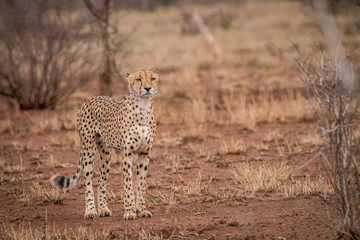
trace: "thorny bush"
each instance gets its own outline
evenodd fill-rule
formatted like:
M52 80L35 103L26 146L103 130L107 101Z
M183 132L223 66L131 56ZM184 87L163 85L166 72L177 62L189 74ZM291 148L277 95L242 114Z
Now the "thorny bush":
M0 6L0 95L16 100L21 109L39 108L54 108L58 102L73 92L81 82L87 80L91 73L90 69L91 63L84 53L88 53L88 46L81 37L81 33L86 23L78 18L69 16L67 6L70 2L66 0L55 1L35 0L24 1L18 0L11 1L1 1Z
M320 54L313 54L307 58L300 55L295 58L298 67L301 72L301 80L306 89L307 97L311 107L322 141L318 151L317 163L319 179L322 184L323 190L320 196L323 202L327 217L324 222L331 228L336 238L346 237L356 239L360 238L360 197L359 140L355 133L358 126L359 114L359 94L354 75L354 65L347 60L340 60L336 57L332 56L323 49ZM324 180L329 180L335 191L334 196L327 196L325 189Z

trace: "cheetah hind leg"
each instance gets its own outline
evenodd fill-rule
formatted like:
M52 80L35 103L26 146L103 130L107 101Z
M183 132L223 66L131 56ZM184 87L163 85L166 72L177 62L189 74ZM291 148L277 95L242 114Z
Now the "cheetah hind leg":
M84 218L87 219L93 219L98 216L96 210L95 206L93 190L92 186L93 168L93 161L95 153L95 146L84 147L83 145L83 151L82 149L83 155L83 162L85 166L84 168L85 188L86 209Z
M98 208L99 216L102 217L107 217L111 216L111 211L108 209L106 195L106 182L108 178L110 169L111 151L111 149L103 142L98 138L97 141L97 147L100 154L100 177L98 183L97 191L98 197Z

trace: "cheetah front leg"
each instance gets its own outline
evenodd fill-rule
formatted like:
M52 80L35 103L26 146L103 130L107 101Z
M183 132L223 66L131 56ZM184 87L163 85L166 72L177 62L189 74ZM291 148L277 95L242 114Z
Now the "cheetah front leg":
M97 189L98 199L97 198L99 216L104 217L111 216L111 211L108 209L106 195L106 183L109 175L110 167L111 153L111 149L103 142L98 139L97 142L97 146L100 156L100 177L98 183Z
M140 153L139 156L137 166L137 187L136 208L136 212L138 217L152 217L152 215L150 211L146 210L145 194L146 190L146 176L149 163L148 153Z
M136 219L135 202L134 194L133 190L132 181L132 154L130 153L128 154L122 154L123 164L124 185L124 205L125 209L124 218L126 220L131 220Z

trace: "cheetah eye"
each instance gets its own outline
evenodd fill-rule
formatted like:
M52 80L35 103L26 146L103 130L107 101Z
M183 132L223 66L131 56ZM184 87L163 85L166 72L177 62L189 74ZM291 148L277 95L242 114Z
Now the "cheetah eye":
M155 81L156 79L157 78L153 77L152 76L151 81Z
M141 82L141 78L137 78L135 79L139 82Z

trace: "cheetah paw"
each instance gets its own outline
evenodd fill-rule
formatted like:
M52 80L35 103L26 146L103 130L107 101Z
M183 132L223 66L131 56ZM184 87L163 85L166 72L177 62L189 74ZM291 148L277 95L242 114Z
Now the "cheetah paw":
M124 214L124 220L135 220L136 218L136 213L132 212L128 212Z
M93 219L98 216L97 215L96 211L92 210L89 210L85 212L85 214L84 218L87 219Z
M150 218L152 217L152 213L150 211L146 210L141 210L141 211L137 213L137 216L143 218Z
M99 216L102 217L107 217L111 216L111 211L106 207L99 209Z

